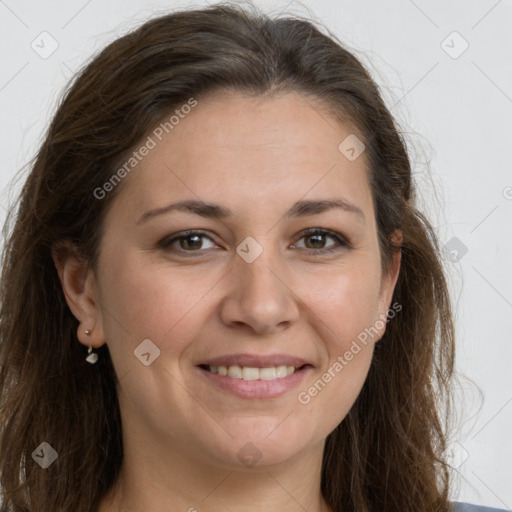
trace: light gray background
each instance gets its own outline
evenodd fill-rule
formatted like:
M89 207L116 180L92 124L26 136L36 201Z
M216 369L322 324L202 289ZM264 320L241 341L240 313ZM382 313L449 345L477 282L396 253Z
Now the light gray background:
M430 216L443 245L449 243L445 258L456 313L458 370L474 382L463 380L457 406L464 424L451 448L456 483L451 498L503 508L512 508L512 443L510 437L512 421L512 245L511 241L512 197L512 1L508 0L462 1L390 0L315 0L303 3L279 1L257 1L268 12L285 12L316 18L348 45L366 64L381 87L387 104L408 136L421 205ZM63 87L87 59L109 42L155 14L179 7L206 5L205 1L80 0L54 1L0 0L0 106L2 114L1 132L0 213L2 223L13 196L5 189L11 179L34 155ZM59 45L49 57L43 53L52 50L51 44ZM475 383L483 392L483 404L480 399Z

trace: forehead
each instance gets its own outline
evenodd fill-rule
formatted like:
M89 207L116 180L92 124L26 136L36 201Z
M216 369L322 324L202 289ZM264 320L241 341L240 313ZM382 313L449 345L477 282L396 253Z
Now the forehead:
M371 207L371 197L367 179L366 161L364 153L354 161L349 160L339 149L340 144L355 131L353 127L335 120L321 103L297 93L252 97L239 93L223 92L198 100L195 108L180 110L180 116L174 116L172 127L169 121L174 112L165 117L160 124L152 129L145 140L151 148L124 180L118 203L120 209L129 202L130 210L137 211L163 205L175 199L200 199L228 204L236 211L237 206L249 208L284 206L299 199L311 199L339 194L359 204L362 209Z

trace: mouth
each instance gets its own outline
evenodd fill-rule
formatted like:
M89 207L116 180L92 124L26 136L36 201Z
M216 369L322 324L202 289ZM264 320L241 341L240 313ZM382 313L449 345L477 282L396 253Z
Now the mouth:
M285 378L308 367L313 367L307 363L300 366L286 365L269 366L265 367L231 365L212 365L200 364L199 367L213 374L216 374L234 379L241 379L247 381L259 380L270 381Z
M208 389L217 390L223 393L245 399L273 399L286 394L299 386L313 370L314 366L304 359L295 356L284 354L257 354L240 353L215 357L201 362L196 367L200 375L206 380L199 380L207 385Z

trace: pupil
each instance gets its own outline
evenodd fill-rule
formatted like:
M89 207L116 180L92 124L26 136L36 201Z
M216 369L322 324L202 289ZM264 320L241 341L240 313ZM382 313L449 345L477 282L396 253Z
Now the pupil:
M201 237L198 235L190 235L181 240L183 241L182 242L186 242L184 243L190 247L183 247L184 244L182 243L182 248L194 248L194 246L193 244L188 244L188 241L192 239L196 239L196 246L195 248L197 248L201 246Z
M317 240L322 238L325 235L318 234L314 234L316 235L311 235L307 238L312 239L316 238ZM322 244L322 242L320 239L319 243ZM317 248L316 246L313 248Z

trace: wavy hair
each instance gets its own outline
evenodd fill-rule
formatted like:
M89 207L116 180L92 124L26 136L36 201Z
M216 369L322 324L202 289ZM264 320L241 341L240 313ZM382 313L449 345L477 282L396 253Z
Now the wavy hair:
M239 6L223 3L205 8L177 11L154 18L106 46L74 78L64 92L5 227L0 296L0 443L2 510L10 512L94 512L116 480L124 457L116 375L106 344L99 348L99 362L92 367L84 361L86 348L76 340L77 321L67 305L52 257L66 241L71 241L78 254L96 270L104 216L122 186L118 186L102 200L94 199L94 190L103 185L149 131L165 116L192 97L199 99L214 91L231 90L256 95L294 91L320 100L336 118L349 122L358 130L365 145L383 269L387 271L394 251L402 251L401 268L392 300L403 307L376 346L367 379L350 412L326 439L320 489L334 511L381 512L449 512L449 467L442 457L448 443L443 419L450 409L450 387L454 362L454 327L446 280L435 230L415 204L411 167L406 143L367 69L349 50L322 26L299 17L269 17L251 5ZM45 440L59 453L56 461L43 472L31 454ZM404 236L401 247L394 246L389 236L398 228Z

